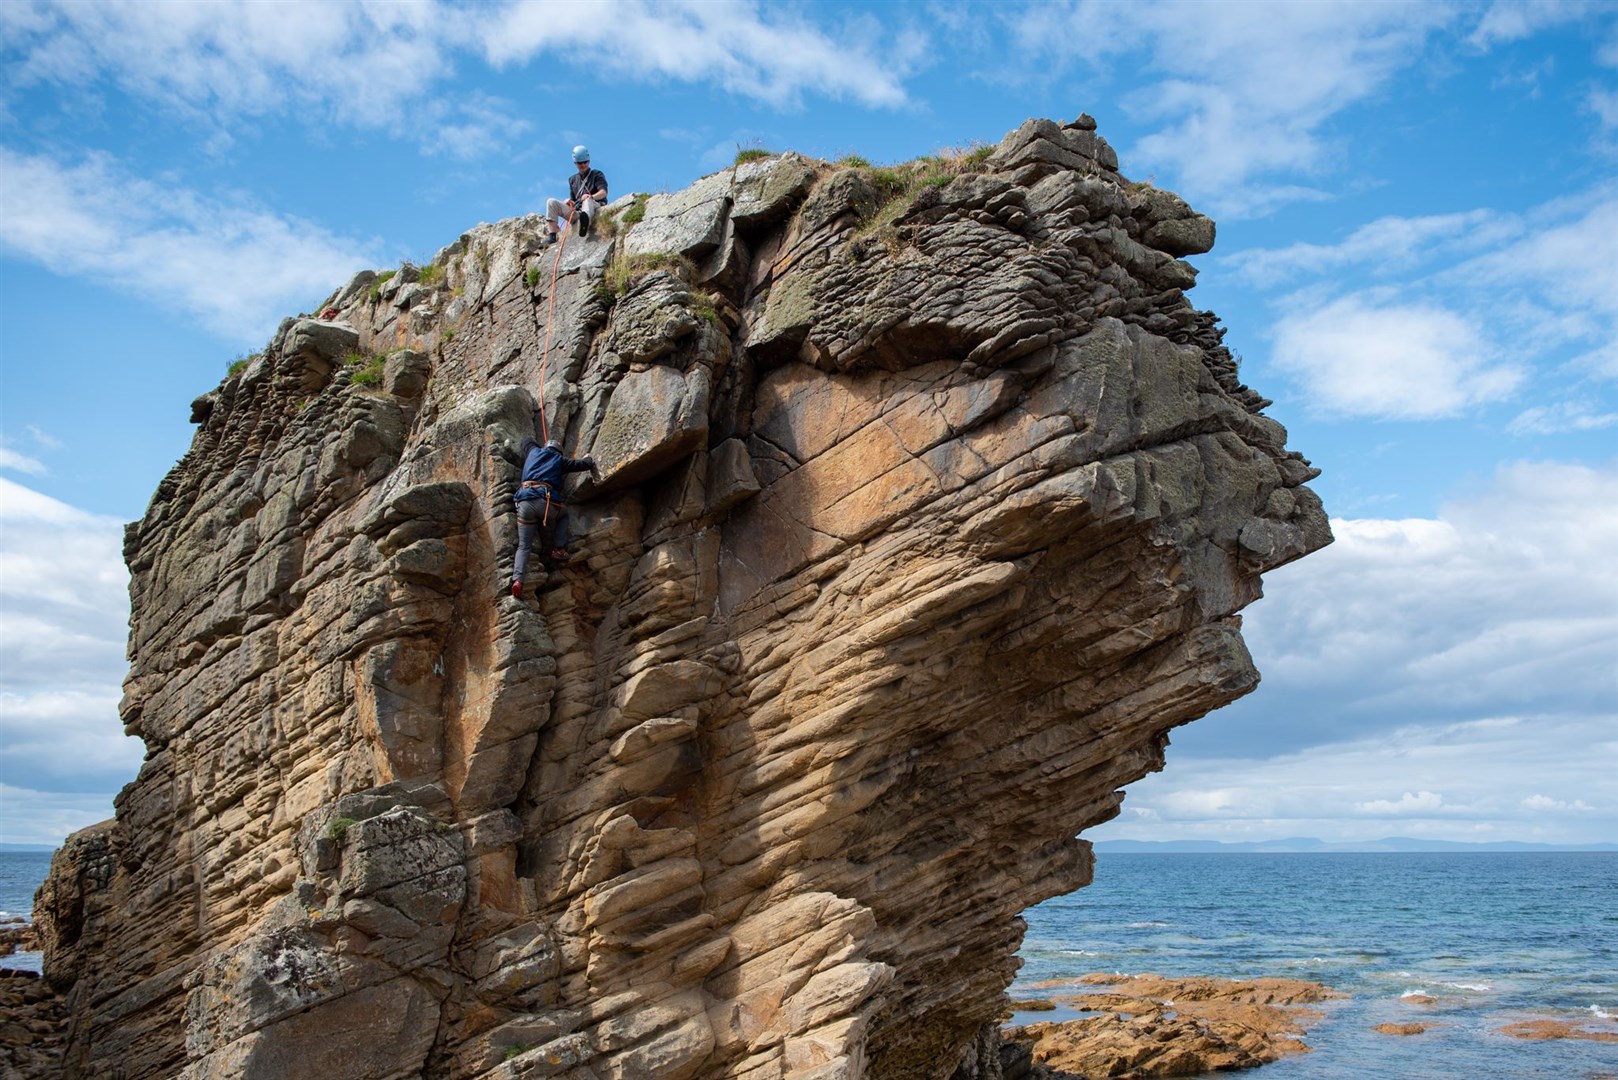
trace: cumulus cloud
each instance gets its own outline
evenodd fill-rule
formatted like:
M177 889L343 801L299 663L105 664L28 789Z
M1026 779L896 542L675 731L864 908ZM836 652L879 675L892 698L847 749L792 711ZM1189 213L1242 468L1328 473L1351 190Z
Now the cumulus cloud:
M1618 712L1618 522L1618 460L1599 467L1537 462L1514 462L1433 518L1334 519L1335 545L1266 576L1267 597L1245 611L1243 632L1264 681L1256 693L1175 733L1166 771L1129 788L1125 816L1097 833L1097 837L1255 839L1313 835L1329 840L1366 840L1389 834L1459 840L1612 841L1611 822L1618 819Z
M1541 794L1534 794L1521 800L1519 805L1528 810L1537 811L1569 811L1588 812L1597 809L1581 799L1569 801L1555 799Z
M1394 727L1414 716L1447 722L1478 716L1480 710L1610 715L1618 689L1618 567L1609 554L1618 550L1618 461L1600 467L1521 461L1499 469L1487 489L1446 505L1437 519L1335 519L1335 545L1266 577L1272 596L1251 608L1244 633L1265 677L1266 709L1291 716L1292 745L1336 737L1342 731Z
M1438 305L1401 303L1372 290L1347 296L1323 305L1284 316L1276 325L1273 365L1303 384L1310 407L1335 415L1407 419L1453 416L1476 404L1509 396L1525 378L1521 367L1499 359L1471 320Z
M123 737L117 710L125 664L124 645L128 614L127 575L121 560L122 523L115 518L88 513L0 477L0 603L6 614L0 621L0 782L67 791L112 790L132 777L143 755L140 741Z
M1618 380L1618 191L1608 184L1517 213L1480 209L1412 218L1386 217L1362 226L1337 243L1305 243L1239 252L1221 259L1242 281L1261 287L1287 286L1278 300L1286 310L1275 326L1273 358L1278 368L1298 381L1312 407L1325 414L1405 419L1459 415L1478 405L1508 398L1522 385L1525 365L1561 351L1571 373ZM1568 394L1570 399L1528 409L1513 424L1513 433L1586 430L1605 425L1600 406L1590 406L1583 387L1539 381L1541 395ZM1335 278L1349 272L1382 280L1405 279L1397 286L1382 284L1325 300Z
M1437 810L1445 804L1442 796L1433 792L1424 790L1419 792L1405 792L1398 800L1380 799L1356 803L1354 809L1360 813L1375 815L1395 815L1399 816L1428 813Z
M1321 170L1340 149L1324 130L1334 115L1380 91L1397 72L1417 59L1431 31L1451 21L1455 12L1444 5L1324 4L1257 3L1217 5L1173 1L1125 5L1083 0L1063 5L1042 4L1008 15L1021 48L1051 63L1140 61L1156 81L1124 99L1125 109L1145 123L1159 125L1127 154L1145 168L1173 170L1179 187L1227 217L1262 213L1280 202L1319 194L1297 183L1278 186L1263 178L1273 173L1307 174ZM1068 47L1075 39L1084 43L1082 51Z
M211 196L133 176L108 154L92 154L72 163L0 147L0 187L13 205L29 207L26 213L0 214L0 249L43 265L54 272L98 280L200 318L214 333L248 345L262 341L283 313L311 304L358 269L376 263L376 244L344 239L313 223L272 211L245 197ZM244 286L239 270L243 265L257 267L251 287Z

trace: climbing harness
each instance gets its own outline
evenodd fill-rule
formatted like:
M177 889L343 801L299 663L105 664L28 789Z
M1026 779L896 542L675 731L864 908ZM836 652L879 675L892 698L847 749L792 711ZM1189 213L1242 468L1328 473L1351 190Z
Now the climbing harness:
M541 525L549 527L548 516L553 502L554 488L549 484L543 481L522 481L520 485L521 489L541 489L545 500L545 507L542 513ZM556 500L558 506L564 505L560 500Z
M543 442L549 442L548 424L545 399L545 387L549 349L551 343L555 293L560 261L569 235L572 234L574 217L577 211L576 207L568 214L567 229L562 235L553 260L553 265L547 301L545 341L539 373L539 391L538 398ZM550 500L547 493L547 515Z

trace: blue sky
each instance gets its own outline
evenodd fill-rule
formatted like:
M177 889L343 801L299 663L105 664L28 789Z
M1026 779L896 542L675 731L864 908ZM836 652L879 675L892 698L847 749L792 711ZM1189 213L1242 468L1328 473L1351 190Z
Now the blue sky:
M1128 176L1175 189L1220 223L1192 300L1221 314L1248 378L1314 463L1339 543L1266 579L1268 597L1247 612L1247 637L1266 681L1255 695L1176 734L1167 771L1132 787L1123 816L1097 836L1244 840L1293 835L1583 842L1618 839L1618 101L1618 4L843 4L11 3L0 8L0 841L48 841L104 817L141 757L116 720L127 608L120 533L190 441L189 400L216 384L232 358L260 347L282 316L310 308L356 269L423 259L476 223L534 211L563 187L571 145L585 141L617 193L678 189L750 146L890 161L998 138L1029 116L1095 115Z

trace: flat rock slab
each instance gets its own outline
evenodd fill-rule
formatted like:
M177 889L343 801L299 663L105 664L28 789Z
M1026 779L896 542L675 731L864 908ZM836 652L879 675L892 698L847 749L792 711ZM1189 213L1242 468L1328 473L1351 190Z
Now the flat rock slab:
M1097 973L1080 981L1106 990L1061 1000L1099 1015L1066 1022L1037 1023L1004 1031L1005 1039L1029 1046L1034 1061L1063 1073L1126 1078L1188 1076L1214 1071L1254 1067L1311 1049L1300 1038L1320 1013L1298 1007L1344 996L1320 984L1288 979L1229 980L1210 978L1169 979L1151 974L1128 978Z

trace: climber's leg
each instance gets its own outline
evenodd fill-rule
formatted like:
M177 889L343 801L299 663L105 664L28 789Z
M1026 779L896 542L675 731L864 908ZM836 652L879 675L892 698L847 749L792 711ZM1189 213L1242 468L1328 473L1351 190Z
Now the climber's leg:
M518 521L518 542L514 560L513 595L520 595L521 586L524 579L529 555L539 538L544 503L543 499L519 501L516 505Z

